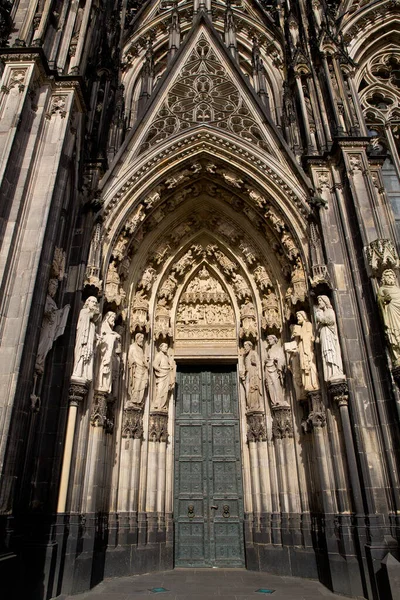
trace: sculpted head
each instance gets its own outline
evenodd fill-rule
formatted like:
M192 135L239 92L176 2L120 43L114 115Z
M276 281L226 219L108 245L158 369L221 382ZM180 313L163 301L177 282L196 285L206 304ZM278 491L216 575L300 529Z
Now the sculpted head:
M58 281L56 278L52 278L49 280L48 287L48 295L52 298L54 298L58 288Z
M96 298L97 297L91 296L92 297L88 297L83 307L89 309L89 311L94 313L97 312L98 312L98 302Z
M107 322L110 326L112 328L114 327L116 318L116 314L114 312L110 311L108 312L107 312L104 318L103 322Z
M245 341L243 345L245 355L246 354L247 354L253 349L253 345L251 341Z
M304 323L308 321L307 315L306 315L305 311L298 311L296 314L298 324L302 325Z
M135 342L138 346L142 347L144 342L144 334L140 333L137 333L135 336Z
M318 306L323 309L328 308L332 308L332 306L330 300L327 296L323 295L317 297Z
M396 284L396 276L395 272L391 269L387 269L383 271L381 280L381 284L384 285L395 286Z
M271 347L279 342L276 336L274 335L268 335L266 339L267 343L268 346Z
M168 351L168 344L164 342L162 343L161 343L159 347L159 351L160 351L166 354Z

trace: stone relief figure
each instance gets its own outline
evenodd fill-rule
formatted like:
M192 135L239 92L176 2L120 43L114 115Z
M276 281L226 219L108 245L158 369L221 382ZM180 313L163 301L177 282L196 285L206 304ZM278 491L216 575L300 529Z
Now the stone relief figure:
M153 363L153 369L155 377L155 391L152 406L152 410L161 411L168 411L168 406L169 392L173 390L175 386L175 370L176 372L175 362L172 357L168 355L168 344L163 342L159 345L159 350L156 354Z
M296 313L298 324L293 326L292 331L292 338L296 343L296 347L295 351L299 353L299 363L301 375L302 385L306 392L319 389L319 384L315 360L314 347L314 338L312 324L303 310Z
M246 282L243 277L239 274L233 273L232 277L232 281L234 289L236 294L239 299L243 299L247 297L247 296L251 297L251 293L249 288Z
M336 321L336 316L331 304L330 299L326 296L318 296L317 300L318 304L315 314L317 325L317 332L321 346L323 365L324 379L326 382L338 379L343 379L344 375Z
M110 393L112 389L112 385L114 377L113 369L115 364L115 360L114 356L117 344L120 337L118 333L113 330L115 324L116 314L110 310L106 314L102 322L100 335L97 346L98 356L98 370L97 375L96 390L108 393Z
M156 272L154 268L150 266L148 266L143 273L143 274L139 283L138 284L138 288L140 288L146 291L148 291L151 289L153 282L154 277L155 279Z
M143 400L146 389L148 385L149 374L148 359L145 355L143 350L144 336L141 332L135 335L134 341L130 346L128 356L129 386L129 399L126 404L126 408L139 407L143 406Z
M397 285L395 272L391 269L387 269L382 272L381 285L378 290L378 300L381 310L387 337L395 367L400 365L400 287Z
M96 323L100 317L100 313L97 299L91 295L86 301L80 312L77 327L74 355L74 366L71 378L91 382L93 378L93 359L95 340L95 333Z
M267 352L264 366L265 380L265 384L272 407L286 407L290 405L285 398L284 389L284 381L286 365L284 350L275 335L269 335L266 340L267 342Z
M70 304L59 310L54 300L58 287L58 283L57 279L53 278L49 280L48 289L40 335L35 366L35 370L38 374L42 374L44 370L44 366L46 358L56 339L61 336L64 332L70 308Z
M246 404L249 412L256 411L262 411L261 400L262 400L261 389L261 380L259 372L259 362L257 353L253 348L253 344L249 341L245 341L243 347L243 363L244 369L241 371L240 376L245 389Z
M272 289L268 289L266 294L264 294L261 302L262 306L263 314L262 325L264 329L271 328L275 328L280 331L282 328L282 326L279 309L279 302L277 297L275 293Z

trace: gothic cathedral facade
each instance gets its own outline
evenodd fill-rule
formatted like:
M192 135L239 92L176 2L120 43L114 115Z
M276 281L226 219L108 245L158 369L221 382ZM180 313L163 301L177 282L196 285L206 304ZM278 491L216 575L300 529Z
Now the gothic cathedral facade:
M400 289L398 280L400 217L400 1L393 0L13 0L0 6L1 81L0 86L0 569L2 586L10 585L9 597L48 599L89 590L104 578L184 567L236 567L319 580L336 593L373 600L394 599L400 566Z

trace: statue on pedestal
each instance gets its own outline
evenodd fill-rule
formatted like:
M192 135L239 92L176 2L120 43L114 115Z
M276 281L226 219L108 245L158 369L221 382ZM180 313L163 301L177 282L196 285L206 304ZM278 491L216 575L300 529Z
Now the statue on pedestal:
M118 333L113 330L115 323L116 314L110 311L105 316L102 323L100 337L98 341L98 366L96 390L108 393L111 393L113 380L114 379L113 368L115 364L115 359L114 357L116 345L120 337Z
M124 408L142 407L144 395L148 384L148 360L145 356L143 351L144 337L143 333L137 333L135 336L135 340L130 347L128 357L129 381L129 399Z
M93 378L93 365L95 338L95 332L96 324L100 316L99 308L97 299L92 295L86 301L80 312L77 327L74 355L74 367L71 379L91 382Z
M317 332L320 340L323 363L324 380L328 382L334 380L343 379L344 375L336 322L336 316L328 296L318 296L317 300L318 304L315 314L317 325Z
M153 368L155 376L155 390L151 410L158 411L168 411L168 406L169 392L173 390L175 385L175 373L176 369L174 360L168 354L168 343L161 343L153 361Z
M287 407L290 405L285 398L284 381L286 366L285 355L282 347L275 335L269 335L267 338L267 356L264 364L265 370L265 384L272 407Z
M314 351L314 338L312 324L303 310L296 313L298 324L293 326L292 331L292 338L296 343L296 351L299 355L299 362L302 382L302 386L306 392L319 389L319 384ZM290 347L289 351L293 351Z
M246 404L249 412L258 411L262 411L261 380L259 370L259 362L257 353L253 348L253 344L249 341L245 341L243 347L243 362L244 370L242 370L240 374L245 390Z

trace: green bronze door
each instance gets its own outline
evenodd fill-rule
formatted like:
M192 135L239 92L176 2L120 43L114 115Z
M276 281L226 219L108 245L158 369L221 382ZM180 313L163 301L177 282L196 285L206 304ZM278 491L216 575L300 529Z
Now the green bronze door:
M175 532L175 567L244 567L243 530L243 502L237 388L235 367L221 365L216 368L185 366L179 368L177 377L176 427L175 444L175 503L174 510Z

